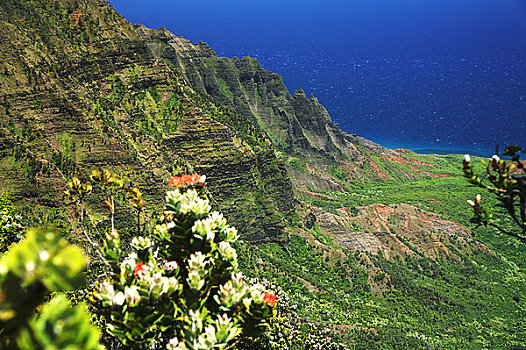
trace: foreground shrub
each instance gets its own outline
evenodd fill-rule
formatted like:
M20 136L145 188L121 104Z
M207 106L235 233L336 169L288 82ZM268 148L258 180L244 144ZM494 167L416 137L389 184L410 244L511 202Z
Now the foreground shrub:
M125 187L123 178L102 169L93 172L91 179L105 190L104 203L109 210L111 219L111 227L107 232L101 249L91 240L93 246L103 261L106 271L106 278L97 281L91 298L97 312L105 316L107 333L119 339L124 347L136 349L221 349L231 346L240 340L258 337L267 327L267 321L275 312L276 296L259 284L248 286L238 269L236 250L230 245L238 239L237 231L229 225L221 214L211 210L210 202L202 194L205 177L198 175L188 175L172 178L169 184L175 188L167 193L165 209L154 229L141 236L135 236L131 242L131 252L124 254L120 238L112 220L115 212L114 196L117 191L124 191L130 197L132 207L137 210L137 232L141 231L140 214L145 205L139 189ZM84 199L91 191L91 183L82 183L75 178L69 185L68 194L77 200L83 219Z
M7 198L5 194L0 194L0 254L6 252L11 245L16 242L20 241L23 235L22 217L18 214L16 208Z
M62 294L55 294L54 298L37 313L36 311L52 292L66 291L78 288L83 284L83 271L86 261L79 247L68 245L55 231L45 230L29 230L25 239L15 245L0 259L0 348L13 349L99 349L99 334L97 329L90 324L88 315L82 304L73 309Z

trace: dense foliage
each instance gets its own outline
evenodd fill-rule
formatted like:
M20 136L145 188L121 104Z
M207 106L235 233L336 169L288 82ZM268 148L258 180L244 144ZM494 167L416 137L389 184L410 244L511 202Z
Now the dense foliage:
M220 213L211 211L209 200L201 196L205 177L199 175L175 177L169 183L176 188L166 194L166 208L154 229L147 232L148 236L141 236L141 210L146 206L139 189L126 187L124 179L106 170L100 169L92 172L91 180L103 189L105 205L110 212L111 226L105 235L102 248L91 235L86 220L85 200L93 189L92 184L73 178L65 194L73 199L79 211L80 227L102 265L91 265L105 278L97 281L91 298L94 312L104 316L105 331L122 343L118 348L149 349L222 349L235 343L252 344L268 327L268 319L275 313L276 295L259 283L248 284L238 270L236 250L230 245L238 239L237 231L229 225ZM0 261L0 348L22 348L99 349L99 332L92 324L83 303L72 308L64 295L57 293L45 307L38 306L48 298L50 292L77 289L83 285L86 261L80 248L69 245L53 230L29 230L23 242L12 245ZM131 251L123 250L120 237L113 221L116 210L115 198L121 190L131 198L131 205L138 213L137 234L131 242ZM2 237L9 237L10 231L3 230ZM11 209L5 204L3 211L7 211Z
M22 238L23 232L22 222L22 218L14 204L12 204L4 194L0 194L0 253L7 251L10 245L17 242Z
M296 305L303 318L312 319L332 327L342 335L347 343L358 349L445 348L452 349L507 349L524 347L526 343L525 322L526 318L524 258L526 247L513 238L495 234L499 230L483 226L476 229L476 240L469 237L444 242L447 249L457 257L449 258L444 254L433 259L426 256L409 242L405 241L419 255L392 257L322 248L294 235L289 244L282 246L270 244L254 249L248 247L238 249L242 268L282 286ZM427 166L431 175L451 174L404 182L390 181L376 183L352 182L346 192L309 190L321 196L299 193L300 199L334 214L342 208L351 213L359 211L361 207L378 203L395 207L403 203L410 204L421 210L440 214L442 219L457 222L466 227L472 227L466 214L466 198L474 198L480 188L467 186L458 165L462 159L462 155L411 155L422 162L435 163L435 167ZM328 247L331 239L316 223L309 232ZM509 230L515 226L506 214L493 212L493 220ZM498 203L494 198L488 198L488 211ZM356 226L354 230L365 233L366 227ZM421 233L415 232L414 239L421 239ZM263 265L255 266L254 261L265 261Z

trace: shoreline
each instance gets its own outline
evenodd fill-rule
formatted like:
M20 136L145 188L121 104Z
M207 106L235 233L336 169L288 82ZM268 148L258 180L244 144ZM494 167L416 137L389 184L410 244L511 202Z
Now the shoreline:
M406 149L419 154L431 154L442 155L457 154L462 155L467 154L478 157L485 158L489 158L494 154L494 150L486 152L483 150L475 150L465 146L460 146L456 148L440 148L431 146L419 145L407 145L409 144L402 145L398 143L390 142L386 142L371 140L371 141L376 143L383 147L394 150L399 149Z
M484 158L488 158L489 156L482 154L481 152L465 150L456 150L434 149L429 149L425 148L423 149L419 148L417 149L410 149L414 152L420 154L432 154L441 155L458 154L462 155L467 154L478 157Z

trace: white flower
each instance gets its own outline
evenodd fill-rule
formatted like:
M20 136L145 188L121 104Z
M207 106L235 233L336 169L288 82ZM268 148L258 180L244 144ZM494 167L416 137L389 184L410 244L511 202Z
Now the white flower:
M132 240L131 244L134 249L139 250L144 250L149 248L150 246L151 248L152 243L149 238L145 237L134 237Z
M191 270L188 272L188 276L187 281L191 289L199 290L203 287L205 282L201 275L199 271L195 270Z
M500 157L497 155L493 155L492 158L492 160L496 161L494 162L498 162L500 161Z
M134 273L134 270L136 266L136 262L137 256L135 253L131 253L120 265L121 275L126 278L132 277Z
M96 293L97 298L101 300L111 300L114 298L115 294L114 286L107 280L104 280L99 286L99 293Z
M234 248L232 247L231 247L230 243L224 241L219 243L218 249L221 255L227 260L233 261L237 259L237 254Z
M184 194L184 198L181 202L181 207L180 209L181 213L186 214L190 212L199 217L208 214L211 208L208 200L200 198L196 190L191 189Z
M136 286L132 286L130 287L126 287L124 293L126 301L131 305L129 306L134 306L140 302L141 298L138 291L138 287Z
M207 312L206 308L202 310L202 312L198 310L191 310L189 311L190 321L193 323L192 328L195 329L202 330L203 326L203 322L206 318L207 314ZM205 348L208 349L210 348Z
M169 261L164 264L164 268L167 270L173 270L177 269L178 265L176 261Z
M113 295L114 293L114 286L107 280L106 280L101 283L101 292L105 294L109 294Z
M152 274L151 278L151 282L153 282L153 284L161 284L162 280L162 276L161 272L157 272L153 274Z
M203 349L212 349L217 342L216 333L215 329L212 325L208 325L205 329L205 332L200 334L199 339L199 347Z
M205 263L206 255L199 251L190 256L190 258L188 261L188 268L191 270L201 270L205 268L206 262Z
M229 318L227 314L223 314L222 316L215 320L216 337L221 337L217 340L222 343L226 343L228 342L241 333L240 329L234 325L231 318Z
M203 217L210 212L211 207L210 206L209 200L200 198L196 190L195 189L191 189L183 193L182 194L178 188L174 191L168 192L166 197L167 207L167 212L177 213L185 215L191 213L197 217Z
M229 226L225 226L222 231L222 232L225 236L225 241L233 242L237 240L238 238L237 230L233 227Z
M470 161L470 156L469 154L465 154L464 157L463 161L467 163L471 162Z
M121 306L124 304L125 299L126 299L124 294L120 291L116 293L111 300L112 305L116 305Z
M228 308L239 303L243 299L247 293L249 291L245 282L244 282L242 274L238 273L234 273L229 281L219 287L219 292L215 299L219 304Z
M214 239L215 235L213 231L213 227L210 225L210 221L206 219L202 220L199 220L195 222L192 228L192 232L196 235L196 238L202 238L208 241L212 241Z
M32 261L30 261L26 263L25 267L28 272L33 272L36 266L34 262Z
M223 229L227 222L223 215L217 211L216 211L209 213L208 220L210 221L212 228L216 228Z
M49 255L50 256L48 251L44 250L43 250L39 252L39 257L41 261L47 261L49 259Z
M175 292L178 288L178 280L174 277L163 277L162 280L162 292L166 294L169 294Z
M475 203L471 200L467 200L467 202L470 206L474 207L475 205Z
M181 193L179 189L175 189L177 190L167 192L165 200L170 203L177 203L181 201L182 194Z
M199 348L202 349L212 349L217 342L215 326L209 325L205 327L205 332L200 334L199 337Z
M170 339L167 345L167 349L170 350L186 350L187 348L184 343L180 343L177 337L174 338Z

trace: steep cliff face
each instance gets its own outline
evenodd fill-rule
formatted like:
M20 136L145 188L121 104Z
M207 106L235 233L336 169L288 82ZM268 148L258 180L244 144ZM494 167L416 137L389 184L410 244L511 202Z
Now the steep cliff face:
M335 130L326 109L312 96L308 99L301 89L291 96L283 83L281 76L263 69L256 59L248 57L241 59L219 58L206 43L191 44L188 40L174 35L165 29L151 30L141 26L136 26L137 31L145 40L154 55L163 59L182 75L195 89L210 94L223 104L231 107L241 114L250 118L264 129L272 140L275 147L291 153L317 151L341 158L345 152L344 135L339 129Z
M278 240L284 238L285 217L293 210L294 201L290 180L283 165L277 160L266 136L256 127L237 127L250 124L243 117L216 105L186 86L184 79L162 62L153 57L141 37L137 35L133 27L119 15L107 1L99 0L23 1L0 1L0 191L7 192L15 201L37 211L61 206L63 202L60 194L66 180L75 175L85 176L86 172L99 165L126 174L154 205L161 201L168 177L182 172L195 171L208 175L210 196L248 238L254 240ZM94 206L91 218L96 221L102 218Z
M146 42L153 55L164 61L183 77L194 89L213 96L215 100L233 109L264 130L276 150L282 152L282 159L289 167L289 172L296 186L305 189L310 187L325 188L328 182L405 180L423 178L427 176L417 169L405 168L398 163L388 162L380 162L374 158L389 159L398 155L395 151L384 148L370 141L341 130L337 124L333 123L327 111L314 96L306 97L304 90L298 89L292 96L284 85L281 76L263 69L256 59L250 57L229 59L217 57L212 49L204 42L193 44L186 39L176 36L163 28L156 30L137 25L135 30Z

